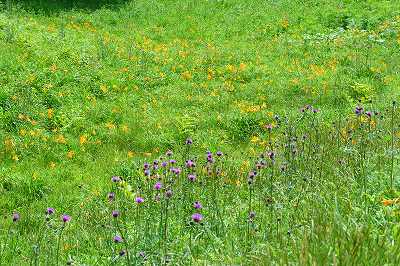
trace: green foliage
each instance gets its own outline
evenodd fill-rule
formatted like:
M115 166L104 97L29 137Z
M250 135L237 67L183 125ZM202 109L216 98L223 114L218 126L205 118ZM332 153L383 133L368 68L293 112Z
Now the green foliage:
M398 197L398 167L395 163L395 189L386 189L391 153L398 162L398 154L389 148L394 134L394 150L398 149L398 127L390 125L390 102L400 99L400 53L400 1L314 1L172 0L158 1L136 0L67 1L45 0L24 1L0 0L0 215L7 218L0 221L0 253L10 228L9 249L0 254L0 261L18 265L27 264L45 207L56 207L58 216L63 212L72 214L75 220L67 230L63 262L73 258L79 263L91 265L109 263L113 245L110 241L109 211L104 198L109 188L109 176L122 175L131 187L125 193L134 197L138 185L151 189L152 184L144 182L141 164L172 148L180 159L196 155L203 161L203 152L220 150L229 155L224 163L230 183L224 184L219 203L224 205L227 225L235 229L224 236L216 234L214 225L197 235L198 242L196 264L303 264L339 264L394 265L398 232L398 208L384 208L379 200ZM245 185L248 173L241 172L249 158L268 148L268 132L264 126L270 123L276 125L274 114L281 116L281 123L290 122L285 137L316 134L316 123L324 128L320 140L331 145L325 147L332 157L315 161L305 157L296 161L297 170L282 176L276 188L276 213L283 223L271 244L260 236L251 252L245 254L243 231L247 230L246 220L248 191ZM376 149L363 161L357 141L352 147L352 139L360 140L362 133L341 143L343 135L355 133L347 121L353 121L354 106L361 103L370 111L379 111L384 120L378 132L365 134L366 138L375 140L369 147ZM176 238L170 240L171 259L174 264L188 264L188 253L183 253L189 236L182 233L181 217L171 220ZM306 103L322 109L317 120L307 116L298 120L299 110ZM367 180L370 186L365 197L361 194L357 176L362 166L369 170ZM153 253L159 239L151 234L137 247ZM19 211L24 218L19 231L15 231L8 218L13 211ZM210 216L216 206L209 198L214 192L207 186L203 194ZM195 140L190 153L181 144L189 137ZM317 136L304 144L312 154ZM279 156L291 158L282 141ZM311 180L320 165L324 170L324 176ZM56 242L56 227L45 241ZM337 167L338 157L345 158L347 164ZM17 246L16 236L27 240ZM268 203L272 200L265 194L262 200ZM364 214L365 206L369 208L369 216ZM53 256L54 250L45 250Z

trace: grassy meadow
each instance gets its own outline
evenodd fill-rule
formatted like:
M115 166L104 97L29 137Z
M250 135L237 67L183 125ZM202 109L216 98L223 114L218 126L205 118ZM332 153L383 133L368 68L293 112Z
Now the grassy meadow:
M400 1L354 0L134 0L70 1L44 0L22 1L0 1L0 265L400 265L400 259L400 28Z

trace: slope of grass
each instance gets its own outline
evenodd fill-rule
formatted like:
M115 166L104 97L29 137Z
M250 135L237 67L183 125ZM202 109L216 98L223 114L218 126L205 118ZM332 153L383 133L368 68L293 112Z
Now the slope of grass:
M234 162L229 175L235 176L241 163L257 152L268 149L265 126L272 121L275 114L291 117L306 103L321 109L321 124L343 121L360 101L371 110L385 110L395 100L399 100L400 1L241 1L237 0L193 1L138 1L52 1L0 2L0 214L8 219L13 210L25 215L23 235L36 229L38 222L33 218L46 207L53 206L59 211L71 213L76 223L70 232L76 242L72 252L63 252L63 259L69 254L82 263L94 264L108 259L96 245L109 245L91 237L105 219L103 201L111 175L131 176L143 174L134 170L144 160L152 160L168 149L178 150L188 137L194 138L193 153L222 149ZM335 196L328 192L340 183L332 182L305 196L303 206L318 209L317 214L305 212L304 219L317 227L298 233L293 253L285 257L286 250L265 244L257 246L257 254L241 259L243 249L228 248L229 241L242 241L234 235L204 240L197 263L245 263L246 259L254 264L271 259L277 263L299 262L336 263L311 258L343 256L341 262L350 264L352 254L331 253L360 247L360 263L368 260L375 251L383 259L376 261L392 263L383 249L393 251L382 232L396 238L395 229L379 232L379 215L384 216L382 209L368 220L370 227L356 228L364 217L348 205L342 214L335 205ZM238 198L228 196L236 193L237 188L226 191L225 209L235 208L228 202L247 197L248 190L242 186ZM188 236L183 234L171 248L177 263L184 263L181 242ZM368 193L376 204L388 184L377 182ZM28 241L19 249L22 255L15 257L15 264L26 263L32 243ZM349 205L358 195L351 186L338 191L341 205L348 194ZM380 150L386 150L390 139L390 121L384 121L382 138L388 140ZM327 179L337 176L336 168L327 166ZM320 247L324 230L329 230L331 237ZM216 246L221 240L227 253L220 259L225 250ZM314 197L320 197L321 201L315 207ZM374 177L386 176L387 171L382 171ZM0 234L6 236L6 227L2 226ZM275 200L286 201L284 193ZM308 124L300 124L299 133ZM348 182L346 174L339 182ZM286 220L294 213L286 212ZM9 260L14 253L8 251Z

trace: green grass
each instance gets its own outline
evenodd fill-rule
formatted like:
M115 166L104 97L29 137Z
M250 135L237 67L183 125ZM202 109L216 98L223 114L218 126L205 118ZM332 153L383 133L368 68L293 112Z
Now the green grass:
M137 191L139 186L152 186L136 168L172 148L180 158L187 155L181 146L188 137L194 138L192 153L202 157L206 150L221 150L228 154L224 167L229 183L218 198L229 229L226 235L216 231L211 187L195 187L205 204L205 225L191 257L186 248L189 237L181 222L187 213L176 209L176 217L171 220L168 250L173 264L284 264L337 264L396 265L398 261L399 206L383 207L380 200L398 197L398 109L395 113L395 125L391 126L391 102L399 99L400 1L241 1L237 0L163 1L44 1L0 1L0 213L4 218L0 223L0 235L2 255L1 263L8 261L15 265L28 264L45 207L55 207L58 215L68 213L74 218L64 233L64 241L70 245L61 251L62 264L70 257L78 264L109 264L113 245L109 214L111 210L105 199L112 175L120 175ZM246 178L257 153L268 150L268 135L263 126L272 122L274 114L292 119L278 130L275 149L280 164L288 160L284 155L285 131L291 129L296 136L315 134L315 143L305 143L320 156L316 162L303 150L288 176L276 176L273 219L269 210L258 207L256 225L261 227L279 218L280 224L255 231L251 251L246 246L248 191ZM131 240L144 237L134 250L145 250L149 255L148 263L158 263L156 224L150 224L152 235L136 235L135 212L129 204L124 214L133 233ZM360 102L369 110L380 110L384 115L372 132L365 133L366 128L359 129L352 110ZM310 121L292 122L306 103L322 110L318 117L317 132L309 132ZM19 235L19 244L11 244L8 229L13 210L20 212L22 218L11 235ZM396 151L394 163L394 189L389 184L392 134ZM339 138L334 132L348 129L356 126L353 145L347 137ZM148 205L146 215L157 223L159 207ZM309 172L323 161L323 177ZM360 171L369 177L366 192L359 179ZM44 248L53 262L56 249ZM348 163L346 168L336 164L339 157ZM261 190L255 194L260 198L268 197L268 193ZM47 235L49 241L56 241L57 232ZM184 204L174 197L172 205L180 207ZM365 152L370 160L361 159L359 152ZM49 264L42 253L41 264ZM175 189L184 193L186 185ZM271 238L267 233L271 228L275 230ZM308 183L310 175L318 181ZM243 161L249 161L249 166L243 168ZM240 186L233 185L238 178Z

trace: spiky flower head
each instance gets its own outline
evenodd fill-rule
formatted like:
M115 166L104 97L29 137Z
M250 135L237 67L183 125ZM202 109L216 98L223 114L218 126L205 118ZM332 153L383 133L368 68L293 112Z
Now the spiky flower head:
M156 190L160 190L162 187L162 183L161 182L157 182L156 184L155 182L154 189Z
M193 207L196 209L202 209L202 206L200 202L199 201L195 201L197 202L194 202Z
M112 176L111 181L115 183L122 181L120 180L122 179L118 176Z
M115 236L114 236L113 240L115 243L119 243L123 242L123 240L121 236L117 235Z
M194 222L198 223L202 221L203 217L200 213L194 213L191 217Z
M139 204L143 203L144 201L145 200L141 197L136 197L135 200L136 203Z
M13 223L14 222L16 222L20 220L20 214L18 212L14 212L12 216Z
M189 174L188 176L188 180L194 182L196 179L196 175L194 174Z
M48 215L50 215L54 213L55 211L55 209L53 208L49 208L51 207L47 208L45 213Z
M65 223L69 222L71 219L71 217L69 215L65 214L64 213L61 217L62 221Z

